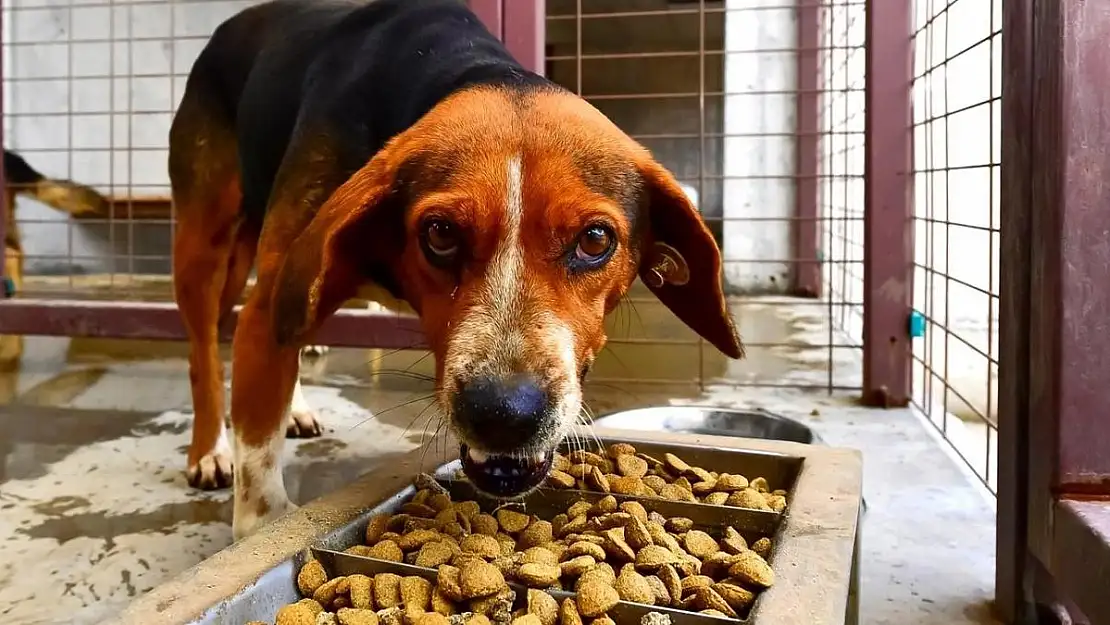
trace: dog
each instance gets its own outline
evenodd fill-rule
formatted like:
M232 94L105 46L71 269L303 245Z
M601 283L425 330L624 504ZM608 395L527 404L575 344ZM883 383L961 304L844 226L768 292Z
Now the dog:
M294 507L286 494L280 465L285 436L315 436L320 430L298 387L299 350L335 310L369 284L414 309L436 363L436 402L459 441L464 471L476 488L499 498L514 498L538 488L550 469L554 450L581 414L583 381L605 340L604 321L638 276L675 315L724 354L741 359L744 350L721 290L721 255L712 235L673 176L642 147L583 99L520 65L467 7L456 0L273 0L236 13L216 29L193 65L170 131L169 171L179 220L174 243L174 291L191 342L190 375L195 414L187 473L190 483L205 489L234 485L233 534L238 539ZM231 443L222 423L222 370L216 347L217 327L237 299L253 264L257 281L239 315L232 346Z
M68 180L48 177L35 169L17 152L5 149L3 162L5 187L4 207L5 231L5 255L4 276L10 279L16 294L23 288L23 248L18 224L15 218L16 195L29 197L55 209L73 216L107 215L110 208L110 201L103 195L91 187Z
M3 213L4 225L4 276L6 280L4 297L10 297L22 291L24 282L24 253L19 226L15 218L16 196L22 196L32 198L50 207L73 216L107 215L111 201L91 187L68 180L46 176L34 168L17 152L5 148L3 166L5 184ZM23 342L21 335L1 335L0 340L0 368L7 370L16 365L22 356Z

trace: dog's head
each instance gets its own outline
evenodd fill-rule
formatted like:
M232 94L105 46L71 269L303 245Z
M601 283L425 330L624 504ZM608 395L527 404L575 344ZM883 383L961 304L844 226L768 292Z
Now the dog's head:
M550 467L553 450L581 414L582 381L606 341L604 320L638 276L677 317L728 356L739 358L744 354L721 289L721 257L712 236L677 181L640 146L580 97L552 88L513 91L484 87L458 92L397 137L333 194L290 250L275 287L275 326L280 343L299 343L365 281L372 280L395 292L417 311L436 362L438 403L463 445L463 467L476 486L490 494L511 498L539 486Z

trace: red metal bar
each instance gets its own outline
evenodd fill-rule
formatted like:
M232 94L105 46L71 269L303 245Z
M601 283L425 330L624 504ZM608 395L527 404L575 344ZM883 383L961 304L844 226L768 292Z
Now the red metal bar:
M819 163L821 144L820 134L821 80L820 52L821 44L821 11L824 0L797 0L797 31L796 73L797 77L795 159L795 219L791 224L792 243L795 257L803 260L791 265L791 290L796 296L817 297L821 294L821 266L819 258L819 245L821 224L819 220Z
M504 4L503 11L503 39L508 49L515 59L528 69L539 74L544 74L546 61L545 46L545 9L545 0L513 0Z
M1007 207L1000 215L999 299L998 466L995 597L1001 619L1007 623L1024 622L1027 582L1031 580L1027 564L1029 436L1030 340L1030 221L1031 217L1030 190L1032 148L1033 40L1032 36L1033 0L1008 0L1002 6L1002 70L1001 143L1000 206Z
M187 339L176 305L169 303L159 303L59 300L7 300L0 303L0 334L94 337L103 338L183 341ZM317 343L340 347L399 349L424 349L426 345L418 319L412 316L387 313L373 313L344 309L328 320L313 340ZM221 328L221 341L230 342L238 312L237 307L230 322Z
M912 361L912 346L908 330L913 288L912 172L913 168L912 135L913 25L912 0L867 0L865 183L863 357L863 403L872 406L906 406L910 401Z
M503 39L504 31L504 9L502 0L468 0L468 4L470 8L483 22L492 34Z

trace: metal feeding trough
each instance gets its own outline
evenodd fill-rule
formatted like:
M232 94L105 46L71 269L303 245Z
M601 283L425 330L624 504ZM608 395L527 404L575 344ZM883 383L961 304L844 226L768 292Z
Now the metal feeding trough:
M669 452L707 471L764 477L773 488L785 490L788 504L783 512L632 496L620 498L637 500L647 509L669 518L684 517L711 534L730 525L751 541L764 535L774 541L768 560L775 573L774 585L760 594L748 614L734 620L689 611L622 602L608 613L618 623L638 624L647 612L665 613L674 625L741 623L787 625L856 624L855 577L861 486L861 460L857 451L792 442L665 432L637 433L596 427L582 436L605 446L624 442L657 459ZM348 487L307 504L136 600L114 622L131 625L199 623L241 625L253 620L272 623L281 606L300 600L295 576L308 557L318 559L330 575L395 573L433 578L437 571L341 552L361 543L371 516L398 511L415 493L413 477L427 470L457 499L471 499L475 493L469 483L455 480L458 460L431 469L421 466L423 453L419 449L385 468L371 472ZM596 492L540 489L525 499L526 511L545 519L577 500L595 501L605 495ZM550 591L560 597L571 593Z
M653 431L753 438L794 442L804 444L824 444L816 432L802 423L761 409L750 410L689 406L663 406L627 410L600 417L594 420L594 426L626 430Z

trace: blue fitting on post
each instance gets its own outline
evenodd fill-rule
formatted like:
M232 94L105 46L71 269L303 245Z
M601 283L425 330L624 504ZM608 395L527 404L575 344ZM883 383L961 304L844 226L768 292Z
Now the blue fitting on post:
M5 276L3 279L3 296L5 299L13 297L15 294L15 285L13 280L9 277Z
M911 338L920 338L925 336L926 330L926 322L925 317L920 311L913 310L909 318L909 333Z

